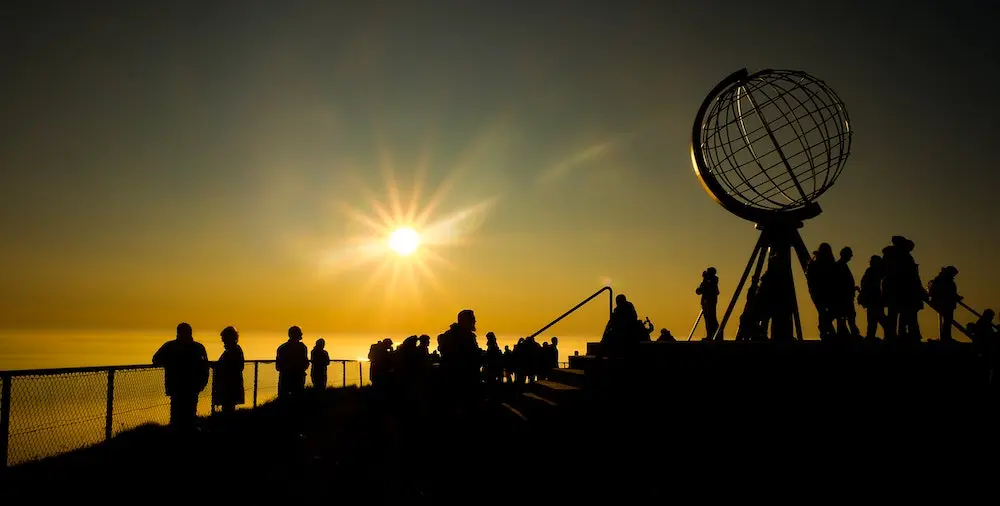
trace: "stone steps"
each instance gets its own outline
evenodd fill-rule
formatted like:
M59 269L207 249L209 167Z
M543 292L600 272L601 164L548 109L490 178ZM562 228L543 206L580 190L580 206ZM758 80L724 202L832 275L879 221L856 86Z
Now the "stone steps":
M523 423L553 423L566 416L572 416L583 397L584 372L577 370L559 369L554 373L549 375L550 379L519 385L511 385L511 391L500 405L508 419Z
M584 388L585 384L585 371L582 369L566 368L568 369L552 369L548 374L548 380L580 388Z

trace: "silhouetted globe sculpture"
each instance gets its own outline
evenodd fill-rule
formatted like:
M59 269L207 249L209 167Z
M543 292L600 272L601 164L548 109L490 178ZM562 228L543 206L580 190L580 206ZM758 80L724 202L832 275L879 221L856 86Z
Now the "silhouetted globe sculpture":
M791 268L791 250L795 253L804 272L811 256L798 231L803 221L818 216L821 210L816 200L834 185L849 155L852 134L846 108L834 91L822 81L802 71L769 69L750 74L744 69L728 76L711 91L697 113L692 132L691 154L695 171L705 190L723 207L737 216L756 223L760 236L736 290L716 333L710 337L721 341L725 326L752 269L753 275L736 340L767 339L768 329L772 340L803 339ZM766 260L769 281L766 293L759 297L759 285Z
M842 171L850 151L851 133L847 111L836 93L823 82L803 72L788 70L765 70L748 76L745 70L731 76L709 95L694 127L693 144L696 171L707 191L729 211L751 221L771 220L786 215L798 220L810 218L820 213L814 202L834 184Z

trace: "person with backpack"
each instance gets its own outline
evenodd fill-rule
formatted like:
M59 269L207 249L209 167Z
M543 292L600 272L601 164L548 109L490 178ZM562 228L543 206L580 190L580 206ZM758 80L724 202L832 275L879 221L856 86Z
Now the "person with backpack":
M945 266L941 271L928 285L929 305L939 313L940 337L941 341L953 341L951 330L953 325L955 311L962 297L958 295L957 285L955 279L959 270L953 266Z

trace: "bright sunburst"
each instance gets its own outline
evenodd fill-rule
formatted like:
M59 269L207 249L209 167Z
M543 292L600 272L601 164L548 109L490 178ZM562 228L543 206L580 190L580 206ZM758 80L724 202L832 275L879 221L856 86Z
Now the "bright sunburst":
M353 224L362 226L361 234L350 238L333 239L338 245L322 254L322 267L326 274L339 274L351 271L364 276L363 284L352 299L367 307L371 303L370 292L374 287L382 287L384 302L406 300L408 305L421 305L425 297L420 296L429 287L445 298L450 297L437 276L441 268L453 270L457 267L440 255L443 249L467 243L496 201L496 196L474 196L467 192L461 195L463 207L449 213L440 212L446 200L459 200L446 198L463 168L455 167L430 194L425 196L424 189L429 159L423 158L418 163L408 192L404 195L390 156L383 152L381 170L384 187L383 191L372 191L359 177L367 171L353 170L354 187L344 192L352 196L351 201L339 200L339 208Z
M403 227L393 230L389 236L387 241L389 248L402 256L407 256L416 251L420 244L420 235L413 229L409 227Z

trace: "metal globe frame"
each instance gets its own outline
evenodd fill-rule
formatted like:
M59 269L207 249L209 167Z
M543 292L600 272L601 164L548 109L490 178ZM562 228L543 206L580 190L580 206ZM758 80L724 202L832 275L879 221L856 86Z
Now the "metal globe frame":
M823 209L813 200L832 186L842 170L850 151L851 130L846 108L834 92L821 81L803 72L767 69L751 74L745 68L729 75L714 87L698 110L692 130L691 155L695 173L707 193L726 210L739 217L755 223L760 235L718 328L712 340L722 340L724 330L747 281L753 272L736 340L766 339L766 326L762 328L760 321L769 323L772 340L803 340L803 335L792 270L792 251L805 273L810 260L810 254L799 232L804 221L820 215ZM807 195L799 185L793 166L779 144L771 127L765 120L761 124L802 198L788 208L768 209L754 206L734 197L718 179L705 155L703 134L708 113L718 98L735 87L742 87L758 78L775 73L800 77L818 85L836 109L836 118L843 130L839 131L841 144L836 166L825 167L833 173L819 190ZM769 279L768 294L761 298L761 280L766 259ZM797 120L788 120L788 125L796 124ZM749 100L754 101L752 94L747 93Z

